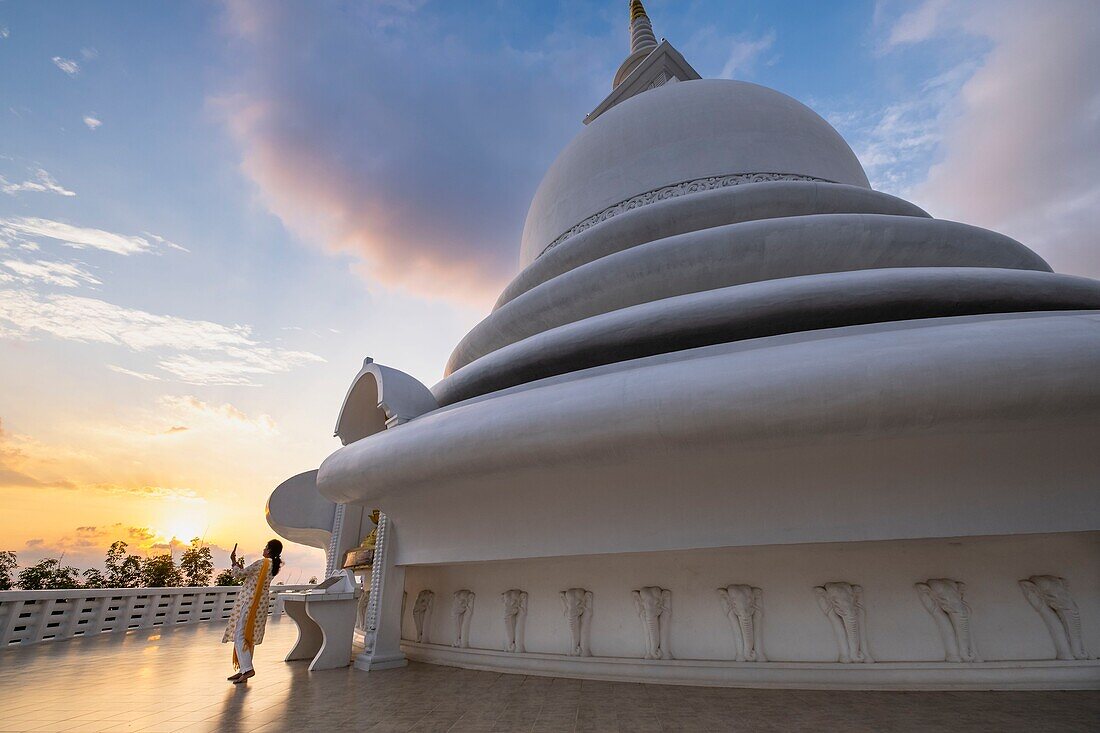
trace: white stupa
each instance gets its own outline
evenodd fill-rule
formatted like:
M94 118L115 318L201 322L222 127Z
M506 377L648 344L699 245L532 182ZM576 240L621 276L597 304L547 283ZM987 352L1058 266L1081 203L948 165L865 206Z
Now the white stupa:
M370 531L369 509L382 509L363 668L380 668L411 660L532 674L704 684L905 688L1100 688L1100 438L1100 282L1053 273L1043 259L1012 238L964 224L935 219L906 201L872 190L860 163L840 135L811 109L776 91L740 81L703 80L667 41L658 41L639 1L631 4L631 51L607 97L553 164L531 202L521 246L522 268L489 315L455 347L443 380L430 389L408 375L368 361L350 388L335 431L344 444L315 471L292 478L271 495L268 521L285 538L328 548L331 568Z

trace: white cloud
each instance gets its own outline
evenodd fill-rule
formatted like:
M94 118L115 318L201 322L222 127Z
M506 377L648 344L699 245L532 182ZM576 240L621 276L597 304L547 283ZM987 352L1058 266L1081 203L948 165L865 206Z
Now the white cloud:
M813 105L847 140L863 165L873 188L906 198L910 195L913 187L922 181L942 142L945 120L952 112L952 103L967 75L975 67L962 64L957 68L925 83L919 93L878 108L862 109L857 105L822 102Z
M284 352L286 353L303 355L303 358L295 358L291 365L280 365L275 361L269 360L265 355L276 355L279 351L270 349L263 349L258 353L235 353L231 359L212 359L199 357L189 354L180 354L160 360L156 366L185 383L199 385L243 386L260 386L253 378L259 375L288 371L292 367L310 361L321 361L321 358L305 352Z
M844 130L869 178L873 188L904 197L908 196L913 186L922 180L928 164L942 141L944 118L948 113L951 99L959 84L937 88L926 85L917 99L892 103L883 108L866 112L848 110L839 117L831 114L827 115L831 123Z
M158 235L143 231L142 234L159 244L169 248L188 253L190 252L190 250L176 243L170 241Z
M5 26L0 25L0 39L7 39L10 35L10 30Z
M44 169L39 168L34 171L34 180L26 180L20 183L11 183L4 177L0 175L0 191L9 195L15 195L22 192L49 192L68 197L76 196L75 192L64 188Z
M1100 223L1100 186L1095 175L1100 169L1100 31L1100 13L1094 0L1066 0L1057 3L1003 2L960 5L959 29L991 40L994 47L953 99L944 127L940 161L930 168L926 180L913 190L913 199L936 215L977 224L1016 237L1047 259L1056 270L1100 277L1100 247L1096 244Z
M131 370L120 366L108 364L107 369L123 375L130 376L145 381L162 381L161 377L159 377L153 374Z
M76 61L58 56L54 56L52 59L53 63L63 72L71 76L76 75L79 71L79 65Z
M185 249L160 237L146 233L144 237L140 236L118 234L95 228L79 227L56 221L32 217L16 217L7 219L0 218L0 236L41 236L59 241L67 246L79 249L92 248L123 255L127 255L152 251L155 243L186 251Z
M268 346L256 340L248 326L236 325L228 326L207 321L159 315L115 305L98 299L68 295L44 295L18 290L0 291L0 333L9 338L29 339L40 333L75 342L112 344L137 352L152 352L158 355L158 367L183 381L196 384L239 385L254 386L253 377L284 372L309 363L325 361L312 353Z
M751 68L761 54L770 49L774 45L776 38L776 31L772 30L763 36L755 39L736 39L733 43L726 61L719 75L722 78L731 79L739 72L743 73Z
M96 117L94 114L86 115L82 118L85 125L91 130L95 130L102 125L102 121Z
M937 29L943 13L947 7L950 0L926 0L922 4L901 16L891 29L885 45L887 49L906 44L917 43L929 39Z
M165 395L158 399L159 405L167 414L178 422L187 424L188 429L205 426L217 428L238 430L243 429L265 432L274 432L277 426L273 418L265 413L252 418L235 406L229 403L218 405L207 403L192 395L177 396L173 395ZM176 428L173 432L182 432Z
M497 12L484 14L476 38L414 12L420 0L321 5L283 4L276 13L266 1L226 3L226 24L241 60L219 96L212 101L241 147L242 170L257 184L260 199L294 234L350 261L350 270L388 289L487 308L516 269L516 245L530 197L553 157L580 128L580 120L607 91L606 86L625 50L626 37L619 28L614 46L603 36L602 11L582 3L517 49L509 44L486 44L482 40L498 31L502 38L524 14L511 3L498 4ZM379 69L417 68L416 85ZM356 94L349 96L344 78L361 79ZM363 138L385 140L385 146L360 144ZM286 52L289 42L299 51L293 60Z
M63 287L74 288L83 284L98 285L102 283L93 274L83 269L78 264L39 260L32 262L17 260L6 260L0 262L0 266L14 273L14 277L9 275L6 279L9 281L18 280L24 283L38 282ZM0 276L6 275L0 271Z
M81 56L87 61L93 60L98 58L99 54L98 50L93 47L86 47L81 49Z

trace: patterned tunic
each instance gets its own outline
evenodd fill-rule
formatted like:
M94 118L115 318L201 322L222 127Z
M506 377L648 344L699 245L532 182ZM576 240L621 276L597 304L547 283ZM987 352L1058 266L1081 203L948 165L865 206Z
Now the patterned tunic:
M266 573L263 586L257 589L257 583L265 559L260 559L243 569L237 568L230 569L235 578L244 580L240 591L223 635L222 643L234 641L236 627L242 616L247 614L256 593L261 593L253 628L253 644L258 646L263 640L267 618L271 576L270 570Z

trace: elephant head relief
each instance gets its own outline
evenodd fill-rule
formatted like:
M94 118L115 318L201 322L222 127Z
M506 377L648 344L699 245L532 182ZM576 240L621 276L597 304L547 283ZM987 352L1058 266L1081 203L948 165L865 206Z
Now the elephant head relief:
M1068 582L1063 578L1051 575L1034 575L1024 580L1020 580L1019 584L1028 602L1040 615L1054 643L1057 658L1064 660L1076 659L1081 660L1089 658L1083 644L1079 609L1070 592Z
M504 609L505 634L504 651L511 652L524 652L524 628L527 610L528 594L522 590L513 589L501 593Z
M429 643L428 637L430 622L430 615L434 600L434 594L432 590L424 589L419 592L414 602L412 613L416 629L416 641L419 643Z
M915 586L922 603L934 619L945 647L945 660L951 662L976 662L981 661L977 654L970 628L971 609L964 599L965 584L951 579L930 579L922 583L916 583Z
M560 592L564 613L568 623L571 643L569 655L574 656L592 656L589 645L590 633L590 627L593 610L593 593L582 588L572 588Z
M762 649L762 630L761 626L762 610L762 589L748 585L730 585L716 589L733 631L735 650L735 661L751 661L760 662L767 661Z
M829 582L814 588L818 604L832 626L839 652L838 659L841 663L860 662L870 663L874 661L867 649L865 614L862 597L862 587L844 582Z
M669 635L671 616L671 591L654 586L633 590L634 602L643 626L646 642L645 659L673 659L669 647Z
M472 591L464 589L456 591L453 596L452 616L454 632L454 639L451 646L464 648L469 647L469 631L472 618L475 596Z

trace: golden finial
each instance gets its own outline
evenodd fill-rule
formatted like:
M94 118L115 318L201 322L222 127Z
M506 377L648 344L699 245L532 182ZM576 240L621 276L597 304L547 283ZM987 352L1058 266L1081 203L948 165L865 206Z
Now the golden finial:
M631 42L631 54L643 51L649 51L658 46L652 27L651 22L640 0L631 0L630 10L631 14L630 24Z

